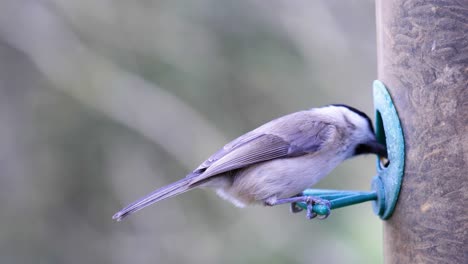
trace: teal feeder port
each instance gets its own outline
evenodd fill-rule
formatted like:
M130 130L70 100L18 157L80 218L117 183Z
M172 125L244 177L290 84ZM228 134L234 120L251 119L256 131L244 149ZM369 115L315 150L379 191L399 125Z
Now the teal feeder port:
M391 97L383 83L379 81L374 81L373 93L374 99L374 105L376 116L376 135L378 140L386 145L388 154L388 158L390 162L388 166L384 166L377 160L377 171L378 175L373 178L372 185L372 189L377 192L377 200L373 202L374 212L383 219L388 219L392 214L396 205L402 182L404 171L405 154L403 133L399 118Z
M319 197L330 202L330 208L321 204L317 204L313 206L313 211L318 215L328 215L330 210L352 205L372 200L374 212L382 219L388 219L392 215L398 199L404 171L405 154L403 133L398 115L390 95L383 83L377 80L373 84L373 91L375 114L375 119L376 135L379 142L386 145L388 154L389 163L383 164L378 158L377 163L377 175L373 178L370 191L323 190L315 189L306 189L302 195ZM303 209L307 207L305 203L296 204Z

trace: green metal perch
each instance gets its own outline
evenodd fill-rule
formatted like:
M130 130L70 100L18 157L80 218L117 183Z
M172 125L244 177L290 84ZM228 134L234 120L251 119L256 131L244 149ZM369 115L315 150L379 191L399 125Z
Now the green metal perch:
M352 205L369 201L377 200L377 191L370 191L366 192L360 191L354 191L332 190L312 189L308 189L303 191L303 195L308 196L312 196L327 200L330 202L330 209L328 206L321 204L317 204L313 206L313 210L316 214L321 215L328 215L330 210ZM305 209L308 207L305 203L296 203L300 208Z

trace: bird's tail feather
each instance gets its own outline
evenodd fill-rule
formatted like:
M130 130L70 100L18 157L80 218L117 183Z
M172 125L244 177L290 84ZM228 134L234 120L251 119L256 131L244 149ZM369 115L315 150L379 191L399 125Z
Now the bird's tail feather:
M195 186L190 186L191 180L190 178L184 178L180 180L161 188L156 190L148 195L138 200L124 208L115 214L112 218L117 221L120 221L127 216L152 204L161 200L175 196L185 192L193 188Z

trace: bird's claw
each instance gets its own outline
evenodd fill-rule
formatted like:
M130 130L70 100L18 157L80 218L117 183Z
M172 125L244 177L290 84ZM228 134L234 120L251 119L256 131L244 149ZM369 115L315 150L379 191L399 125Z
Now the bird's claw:
M304 210L302 208L298 206L296 202L292 202L291 204L290 202L290 212L293 213L298 213Z
M331 205L330 201L315 197L309 196L307 196L304 201L307 205L307 211L306 216L308 219L312 219L318 217L318 219L322 220L328 218L331 212ZM313 211L313 207L317 204L320 204L326 206L327 210L326 214L318 216L318 215L317 213Z
M318 218L319 220L323 220L327 218L329 218L327 217L331 214L329 213L327 213L327 214L319 216Z

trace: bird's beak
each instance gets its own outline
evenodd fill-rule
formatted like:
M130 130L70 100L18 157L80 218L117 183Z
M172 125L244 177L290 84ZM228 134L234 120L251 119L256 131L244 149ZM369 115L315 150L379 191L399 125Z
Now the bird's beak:
M373 139L363 144L361 144L357 146L355 151L355 155L366 154L375 154L381 157L386 158L388 158L386 146L380 143L375 139Z
M388 154L387 151L386 146L380 143L376 140L373 140L368 143L367 144L369 148L369 152L377 155L380 157L388 158Z

